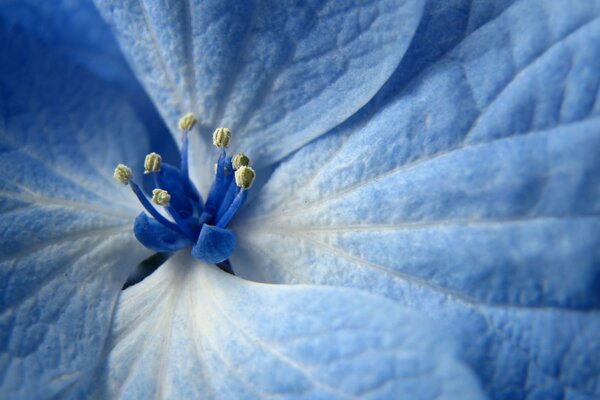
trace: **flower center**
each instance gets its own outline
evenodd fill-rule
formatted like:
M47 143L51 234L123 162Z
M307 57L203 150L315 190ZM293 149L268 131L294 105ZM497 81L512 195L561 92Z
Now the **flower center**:
M234 274L228 259L236 245L236 235L226 227L244 202L255 177L255 172L249 165L251 160L241 152L233 157L227 155L226 149L229 144L231 134L228 128L218 128L213 135L213 144L218 148L220 153L215 168L215 178L205 203L189 177L188 160L189 132L197 122L193 114L187 114L179 120L179 127L182 131L182 143L179 169L162 161L161 155L152 152L146 156L144 164L146 174L152 174L156 187L152 192L151 201L133 179L131 169L121 163L115 168L114 177L124 184L128 184L148 213L142 212L136 219L134 225L134 234L143 245L157 252L174 252L191 246L191 254L195 258L216 264L222 269ZM165 212L161 213L154 205L163 207Z

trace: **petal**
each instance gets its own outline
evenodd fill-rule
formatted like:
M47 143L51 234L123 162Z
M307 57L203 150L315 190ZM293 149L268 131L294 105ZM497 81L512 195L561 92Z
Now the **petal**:
M121 101L117 93L106 89L94 76L59 57L37 42L0 22L0 204L0 334L0 397L18 399L58 397L61 390L74 384L96 365L108 332L114 304L127 275L138 262L150 254L133 238L132 223L138 211L128 189L111 178L115 163L138 161L141 167L147 148L145 133L129 106Z
M148 248L158 252L174 252L194 244L192 240L180 233L165 226L153 218L143 212L139 214L134 223L134 233L139 242Z
M204 260L210 263L219 263L225 261L231 254L235 248L237 240L234 232L228 229L220 228L212 225L204 224L202 228L198 239L192 250L192 255L198 259Z
M238 248L232 260L252 264L243 274L254 279L275 282L329 283L369 289L435 315L464 340L464 347L471 366L479 372L490 395L500 398L563 398L570 393L599 396L600 363L600 348L592 337L599 326L600 236L600 158L600 111L598 97L600 82L600 2L586 2L567 9L558 2L522 1L472 34L468 39L411 83L393 104L365 125L329 135L302 150L281 165L255 201L237 219Z
M141 283L123 292L117 310L107 363L93 384L99 398L271 398L387 398L400 396L413 399L456 398L481 398L479 388L470 371L454 358L451 345L441 332L435 330L427 320L385 299L354 290L303 286L277 286L252 283L230 275L180 252Z
M420 0L377 0L369 2L339 2L331 0L316 0L299 5L294 1L258 2L220 1L170 1L166 2L97 0L97 4L114 30L133 67L174 132L180 116L191 111L199 115L201 122L202 142L195 134L191 144L197 143L195 153L205 169L212 164L206 161L210 133L218 126L228 126L234 133L234 146L245 151L262 166L272 163L346 119L369 100L393 72L405 51L418 24L424 2Z

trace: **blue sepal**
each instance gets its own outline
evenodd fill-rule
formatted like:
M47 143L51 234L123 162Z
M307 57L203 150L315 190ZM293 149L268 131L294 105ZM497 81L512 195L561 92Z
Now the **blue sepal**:
M228 229L221 228L206 224L202 226L198 240L192 251L192 256L198 259L206 261L210 263L218 263L227 259L235 249L237 241L235 233Z
M137 239L146 247L158 252L174 252L193 245L193 241L187 237L166 227L154 219L149 217L144 211L137 216L134 225L134 233Z
M183 218L187 218L193 214L193 206L186 193L183 176L179 170L173 166L166 163L162 163L160 171L157 172L158 184L161 189L168 191L171 196L171 205Z

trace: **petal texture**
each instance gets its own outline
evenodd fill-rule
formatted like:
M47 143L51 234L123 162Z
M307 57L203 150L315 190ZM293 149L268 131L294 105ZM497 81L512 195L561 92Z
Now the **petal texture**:
M117 93L106 90L92 75L54 55L45 48L0 20L0 194L0 352L0 397L15 399L47 398L57 396L66 386L72 386L96 364L108 332L114 304L127 275L136 264L149 254L133 238L132 223L138 211L128 189L112 179L112 171L117 162L142 162L147 146L143 130L129 107L118 99Z
M346 1L316 0L299 3L292 1L215 1L173 0L154 2L141 0L125 2L112 0L97 0L97 4L115 31L128 58L173 132L177 132L176 124L180 116L193 110L201 120L202 141L195 135L192 144L203 169L212 165L205 161L209 134L218 126L228 126L234 133L236 147L245 151L262 166L272 163L345 120L372 97L395 69L409 44L421 16L423 0L396 0Z
M477 383L470 372L454 358L448 341L423 318L385 299L354 290L305 286L277 286L253 283L230 275L180 252L140 284L125 291L119 300L104 378L97 386L106 385L99 397L124 399L153 398L295 398L315 399L404 397L413 399L482 398Z
M481 28L412 82L392 104L367 123L329 135L299 151L279 168L235 228L239 244L238 259L253 267L238 272L254 279L275 282L327 283L365 288L425 311L447 324L449 331L462 338L469 363L479 372L489 393L496 398L567 398L600 396L600 343L593 333L599 329L600 233L600 114L598 98L600 79L600 3L588 2L566 9L563 2L525 1L518 3Z

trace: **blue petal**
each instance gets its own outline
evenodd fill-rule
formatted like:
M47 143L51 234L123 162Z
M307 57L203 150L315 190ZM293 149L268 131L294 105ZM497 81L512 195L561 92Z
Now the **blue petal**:
M482 398L478 385L471 372L454 357L451 342L427 320L385 299L354 290L304 286L272 286L245 281L200 262L181 252L176 255L143 282L125 291L120 298L109 346L110 352L106 364L93 381L94 397L103 398L139 399L152 397L180 399L246 399L250 398L327 399L347 398L472 399Z
M218 263L227 259L231 254L235 248L237 241L235 233L228 229L220 228L215 226L204 224L202 228L197 242L192 250L192 255L196 258L211 263Z
M7 23L18 25L30 35L87 68L96 73L105 80L114 84L127 85L132 78L131 72L109 28L99 14L92 0L80 0L76 1L62 0L41 1L37 0L4 0L0 6L0 14Z
M0 397L15 399L47 398L56 396L67 387L73 387L98 362L110 324L114 304L127 275L138 262L150 254L133 237L131 227L138 210L129 190L111 177L116 162L140 162L148 150L145 133L130 107L123 103L116 92L105 90L103 84L87 72L56 56L38 43L21 35L0 21L0 183L0 327Z
M600 252L600 159L597 155L600 147L600 46L600 2L569 3L528 1L517 4L469 36L462 44L420 75L397 98L395 102L366 125L327 136L299 151L278 169L256 200L245 207L246 214L237 217L238 248L232 261L251 261L252 267L239 272L257 280L348 285L376 291L434 316L463 341L465 354L472 367L479 372L489 394L498 398L562 398L574 394L600 396L600 349L593 337L600 326Z
M184 1L170 1L163 3L144 1L96 0L97 4L113 28L134 69L175 134L178 118L191 110L199 116L203 141L194 133L192 140L193 151L205 171L212 172L212 162L208 159L210 133L218 126L228 126L234 134L233 147L246 151L260 166L276 161L345 120L370 99L394 71L408 46L419 21L424 0L380 0L350 4L333 0L257 2L240 2L236 0ZM199 186L203 191L209 182Z
M153 218L148 216L144 211L137 216L134 225L134 233L139 242L150 249L159 252L174 252L183 248L192 246L194 243L184 235L166 227Z

